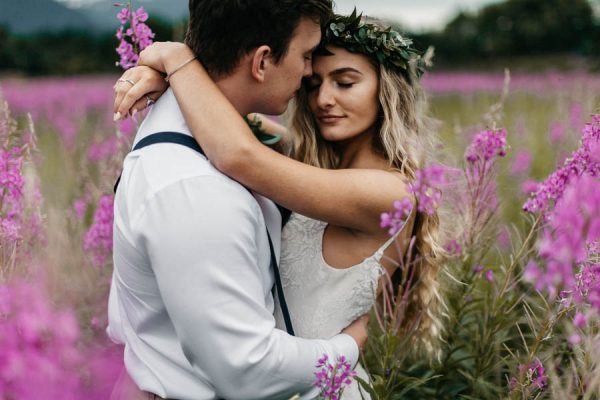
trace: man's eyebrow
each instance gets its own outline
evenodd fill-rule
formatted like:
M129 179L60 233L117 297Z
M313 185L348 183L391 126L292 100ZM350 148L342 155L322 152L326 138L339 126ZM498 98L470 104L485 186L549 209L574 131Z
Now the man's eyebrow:
M340 68L333 71L328 74L332 76L336 75L340 75L346 73L357 73L361 75L363 75L361 72L353 68L349 67L343 67L345 68Z

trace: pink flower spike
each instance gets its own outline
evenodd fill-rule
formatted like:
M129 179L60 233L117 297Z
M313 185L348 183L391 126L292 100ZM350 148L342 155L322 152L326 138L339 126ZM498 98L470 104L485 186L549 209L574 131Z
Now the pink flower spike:
M587 320L584 314L580 312L577 312L573 320L573 323L575 327L581 328L585 326L587 322Z
M579 345L582 341L581 336L577 334L574 334L569 336L568 341L571 345Z

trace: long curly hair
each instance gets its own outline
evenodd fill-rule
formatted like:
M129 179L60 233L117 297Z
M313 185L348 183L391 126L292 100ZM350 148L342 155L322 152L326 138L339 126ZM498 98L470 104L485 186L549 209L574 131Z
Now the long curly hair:
M378 99L380 108L377 133L372 142L375 150L389 161L390 168L398 171L409 181L415 180L416 171L424 167L432 158L435 149L434 120L427 116L427 101L416 79L412 79L408 74L387 68L371 59L378 73L379 83ZM439 277L447 254L441 243L440 218L437 212L432 215L417 212L413 228L413 244L402 258L411 269L410 293L404 319L398 331L399 335L411 335L415 351L428 353L432 358L440 358L440 342L443 330L443 316L445 308ZM307 90L302 88L294 102L290 105L286 117L291 135L289 155L297 160L313 166L331 169L339 168L340 154L335 143L324 140L319 132L315 118L309 107ZM401 272L399 267L391 280L398 284Z

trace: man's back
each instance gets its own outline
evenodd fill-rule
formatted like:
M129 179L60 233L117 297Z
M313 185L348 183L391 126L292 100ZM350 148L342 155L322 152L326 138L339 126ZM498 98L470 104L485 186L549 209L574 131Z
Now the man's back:
M205 225L188 226L187 234L198 234L202 230L237 230L236 224L227 226L227 216L217 225L212 223L215 216L226 210L237 210L256 230L246 232L255 242L246 243L238 242L239 246L250 244L249 252L254 260L246 267L259 266L253 273L259 280L264 304L272 313L273 301L270 289L274 283L269 268L270 256L269 251L257 251L268 246L261 209L252 195L238 183L225 176L213 167L203 155L178 144L158 144L129 154L125 161L120 187L115 199L114 258L115 268L111 296L109 333L117 340L127 343L125 359L130 374L143 389L159 393L162 386L171 397L180 392L177 398L185 398L185 393L195 393L196 398L211 398L215 396L210 380L203 370L193 367L184 353L176 328L170 320L167 295L178 286L177 265L196 263L197 268L192 279L202 276L202 248L192 254L181 252L162 264L170 270L155 271L152 253L171 247L186 248L186 221L202 221L202 215L207 216ZM189 130L185 124L172 93L166 93L141 126L135 142L148 135L160 131L175 131L188 134ZM178 231L167 237L174 242L155 249L147 247L154 233L164 237L159 231L169 229L162 220L171 220ZM197 296L192 292L188 296L191 313L211 305L198 303L204 296ZM174 275L166 279L157 280L156 273ZM210 243L214 252L225 243ZM222 254L223 264L227 263L227 254ZM181 290L195 290L189 287L180 287ZM173 285L163 284L164 281L172 281ZM158 375L154 368L161 369Z

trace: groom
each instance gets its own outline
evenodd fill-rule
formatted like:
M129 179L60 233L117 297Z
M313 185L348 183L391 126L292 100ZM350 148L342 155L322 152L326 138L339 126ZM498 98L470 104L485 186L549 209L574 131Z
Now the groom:
M271 267L271 254L278 261L281 221L278 209L270 200L248 190L215 169L203 155L180 144L158 143L130 153L125 159L121 182L115 197L114 238L114 269L109 302L109 334L114 340L125 344L125 366L132 380L149 398L190 399L286 399L297 393L308 399L317 394L312 386L316 361L325 353L332 360L343 354L354 364L358 358L358 348L364 344L366 333L359 320L342 333L328 340L309 340L298 338L275 328L273 291L274 273ZM311 74L311 53L320 41L321 26L331 14L331 0L190 0L190 22L186 42L196 53L223 92L242 115L252 112L281 114L300 85L301 78ZM140 127L135 140L136 144L157 132L177 132L192 137L171 90L161 97ZM136 85L134 80L125 80L120 85ZM270 238L274 249L270 251Z

